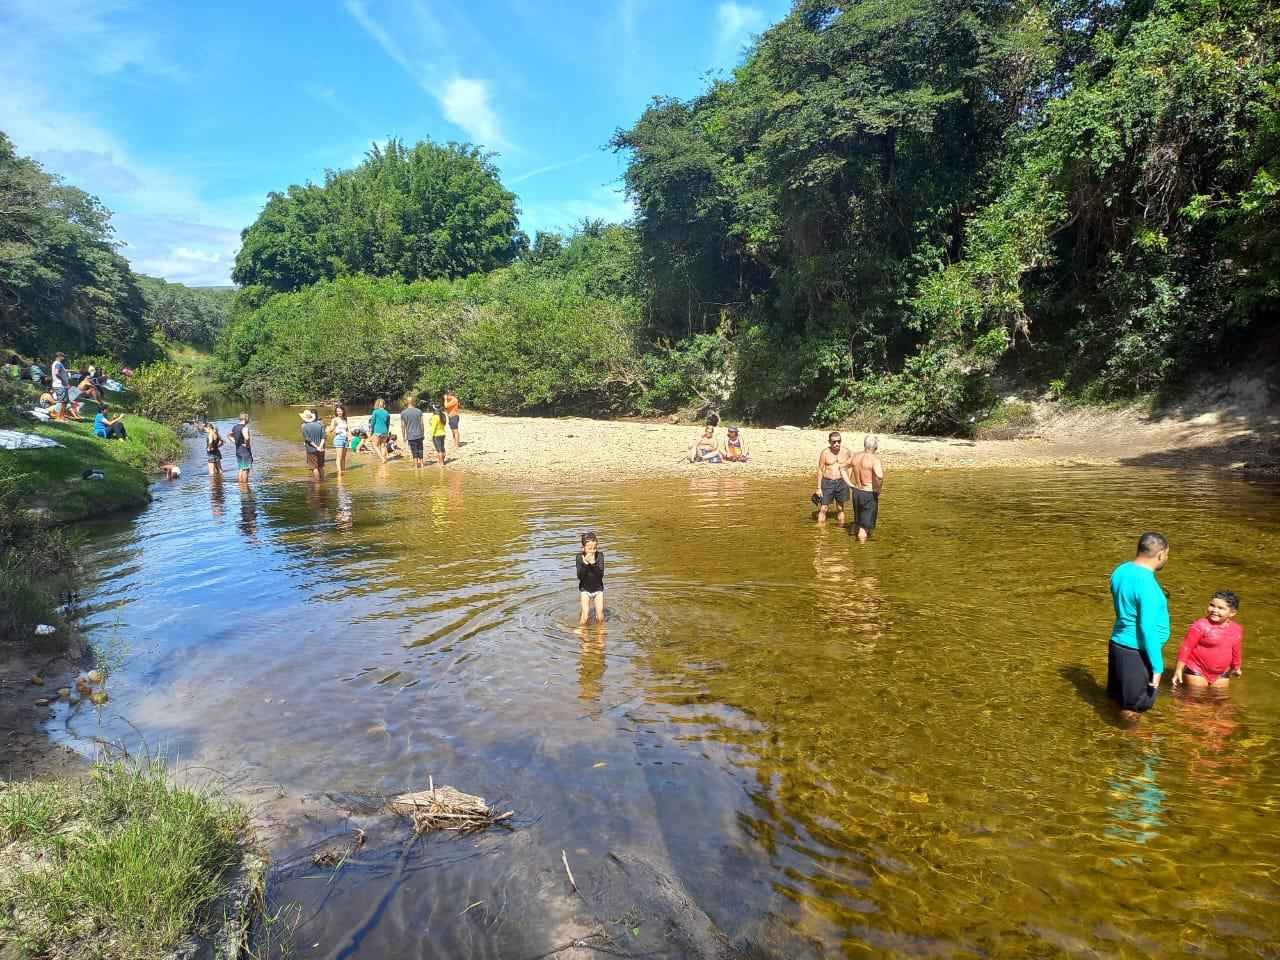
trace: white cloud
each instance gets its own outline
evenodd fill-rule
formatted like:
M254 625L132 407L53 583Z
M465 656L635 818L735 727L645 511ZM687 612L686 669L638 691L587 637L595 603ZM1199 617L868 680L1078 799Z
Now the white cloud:
M159 217L138 217L125 214L114 218L120 233L128 241L122 251L137 272L191 285L224 285L230 283L230 275L240 243L239 230Z
M449 121L462 128L476 143L493 148L502 146L505 142L500 132L499 121L490 101L490 91L487 81L459 76L455 76L448 81L440 95L440 99L445 116Z
M545 174L565 169L586 162L598 154L593 151L581 154L573 158L536 168L506 180L506 186L512 186Z
M438 79L447 72L441 61L450 59L442 26L420 2L414 5L419 30L428 51L421 57L412 58L388 31L371 16L363 0L345 0L345 8L363 30L380 46L390 59L403 69L422 89L436 99L446 119L464 131L479 145L494 149L510 146L502 132L500 119L492 103L492 94L488 81L462 75L454 70L448 80L442 83Z
M767 26L768 20L766 12L761 8L738 3L733 0L725 0L716 9L716 58L718 63L728 65L736 63L741 54L742 48L748 44L754 35L759 33Z
M620 188L598 187L591 191L586 197L533 204L523 208L521 215L521 228L532 237L538 231L569 232L585 219L597 219L612 223L619 223L634 218L636 210Z

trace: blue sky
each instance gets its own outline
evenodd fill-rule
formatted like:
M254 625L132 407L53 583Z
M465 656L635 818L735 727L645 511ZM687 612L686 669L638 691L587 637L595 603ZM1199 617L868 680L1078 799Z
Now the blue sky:
M110 207L123 251L138 271L190 284L227 283L240 231L256 217L268 191L323 177L325 169L354 166L374 139L468 140L496 150L504 182L519 197L524 230L567 228L586 216L622 220L631 213L620 190L622 160L602 148L616 128L633 122L653 95L691 96L704 89L707 71L731 71L749 38L786 14L788 0L324 0L313 2L144 3L127 0L0 0L0 125L17 147L69 181L97 195Z

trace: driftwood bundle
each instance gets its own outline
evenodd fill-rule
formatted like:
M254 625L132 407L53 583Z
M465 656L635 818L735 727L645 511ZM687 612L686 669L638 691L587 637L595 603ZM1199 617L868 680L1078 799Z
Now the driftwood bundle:
M395 812L409 816L413 823L415 832L420 834L436 830L451 830L466 832L481 829L506 820L513 816L513 810L498 814L480 797L464 793L450 786L435 787L432 780L430 789L402 794L388 801L387 807Z

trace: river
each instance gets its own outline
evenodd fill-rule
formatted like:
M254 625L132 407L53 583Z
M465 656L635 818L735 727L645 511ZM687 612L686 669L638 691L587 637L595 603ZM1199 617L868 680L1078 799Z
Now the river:
M368 464L317 487L306 478L295 412L256 411L258 460L248 493L229 479L211 486L194 440L180 481L157 484L148 510L92 526L87 548L89 632L113 665L106 708L60 706L50 730L87 752L97 737L163 753L194 776L248 801L272 828L275 900L299 905L299 957L463 956L538 957L585 935L619 953L688 954L687 925L712 925L748 956L1274 956L1280 948L1280 611L1280 487L1224 475L1131 469L890 470L876 539L862 547L835 526L815 527L807 481L753 480L724 465L690 480L562 485ZM1135 728L1119 723L1104 702L1109 574L1145 528L1165 531L1173 548L1164 574L1177 641L1217 588L1241 594L1246 673L1223 699L1168 694ZM402 822L344 814L341 798L424 788L431 777L515 811L513 829L412 841ZM607 562L608 625L578 630L572 559L584 529L596 530ZM368 843L337 872L310 864L311 844L355 825L370 830ZM562 850L583 894L569 890Z

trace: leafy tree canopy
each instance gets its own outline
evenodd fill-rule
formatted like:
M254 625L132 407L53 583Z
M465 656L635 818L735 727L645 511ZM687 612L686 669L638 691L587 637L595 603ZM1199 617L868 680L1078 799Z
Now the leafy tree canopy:
M423 279L453 279L510 263L522 246L515 196L503 187L489 155L470 145L421 142L410 148L394 138L384 147L375 144L357 169L327 173L323 185L292 186L284 193L272 193L257 220L244 231L232 278L239 284L260 286L272 291L294 291L319 280L354 274L397 277L410 282Z

